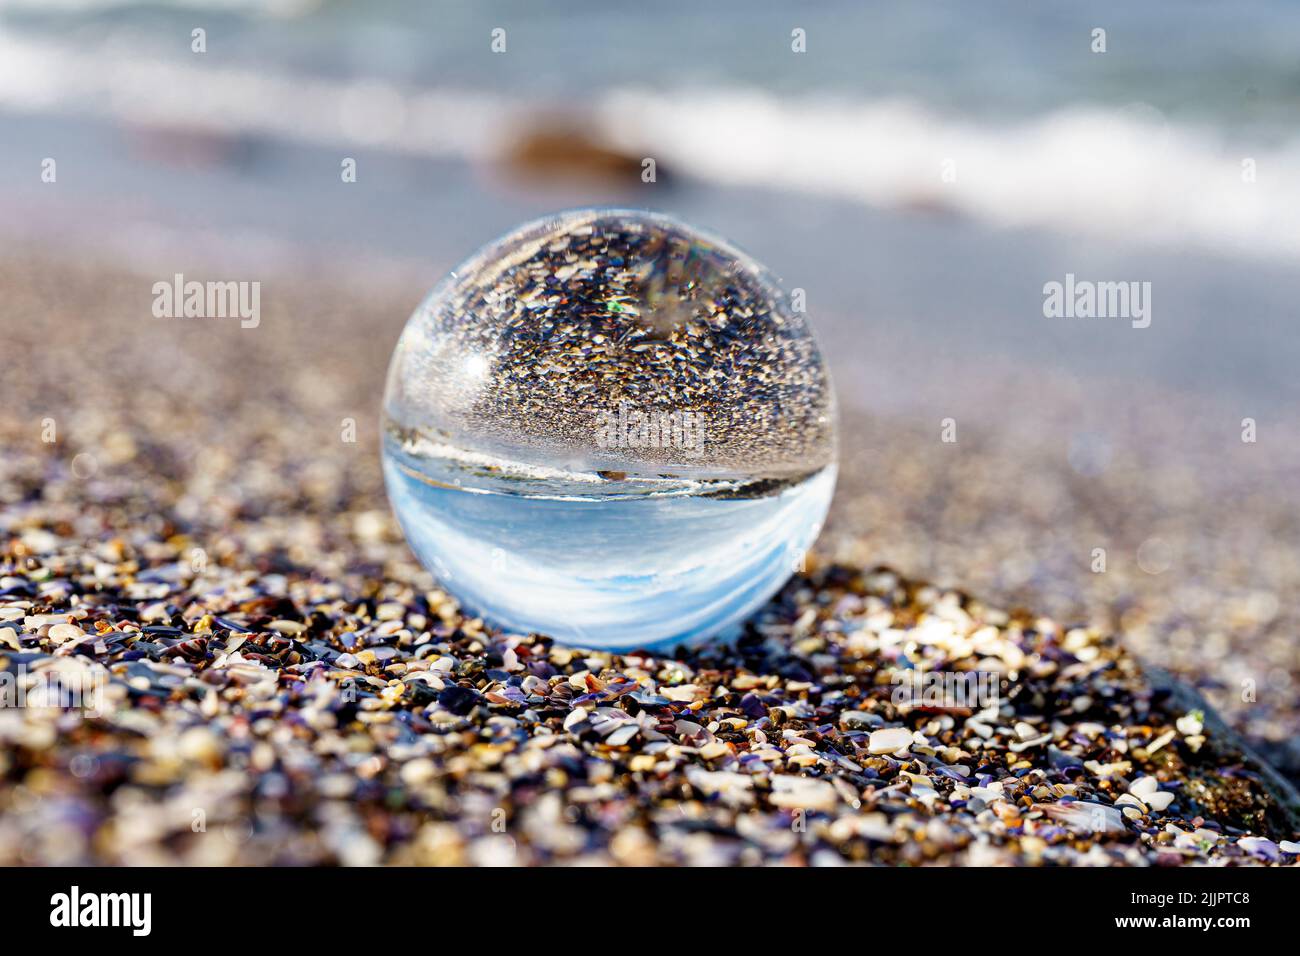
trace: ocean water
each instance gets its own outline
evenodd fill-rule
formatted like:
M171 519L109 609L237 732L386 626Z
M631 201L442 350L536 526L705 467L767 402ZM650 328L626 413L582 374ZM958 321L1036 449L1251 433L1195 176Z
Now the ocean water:
M1138 100L1171 117L1239 128L1274 124L1285 130L1300 103L1293 53L1300 42L1300 7L1285 0L1151 0L1138 4L1109 0L1085 5L1027 4L1019 0L930 0L926 3L864 4L848 0L831 0L813 5L722 0L704 6L687 0L663 0L653 9L580 0L553 9L528 0L498 0L490 4L402 0L3 0L0 19L11 42L55 40L92 55L99 49L195 66L238 65L305 79L358 79L423 88L451 87L564 100L627 86L673 90L744 87L784 96L811 94L858 102L904 98L945 114L979 120L1030 116L1081 103L1120 108ZM197 63L188 41L195 26L209 31L208 63ZM807 52L793 61L789 35L794 27L805 30ZM489 31L505 29L508 49L496 56L489 51ZM1104 56L1091 51L1092 30L1108 32Z
M723 634L762 605L799 565L819 531L835 485L835 465L776 488L756 476L710 479L601 481L598 476L539 471L532 467L501 462L490 473L470 465L467 455L423 453L388 430L385 440L384 473L392 507L415 554L469 607L502 627L519 631L540 631L575 646L604 649L664 648Z
M1299 94L1294 52L1300 45L1300 5L1272 0L1224 4L1159 0L1141 4L1029 5L1011 0L972 4L949 0L881 7L838 0L816 5L663 2L648 17L641 8L585 2L554 10L523 0L486 5L390 0L362 4L305 0L177 0L167 3L121 0L0 3L0 110L94 117L136 128L159 126L225 137L273 140L469 163L491 162L513 137L553 122L576 125L592 140L636 157L654 156L669 173L727 187L755 187L851 202L869 208L901 206L948 210L997 227L1029 227L1199 248L1257 258L1300 257L1300 185L1286 172L1300 165ZM207 52L191 52L190 32L207 30ZM1242 188L1242 161L1258 171L1258 187ZM790 32L806 31L807 53L791 52ZM506 30L506 52L490 52L492 30ZM1092 31L1106 30L1106 52L1092 52Z

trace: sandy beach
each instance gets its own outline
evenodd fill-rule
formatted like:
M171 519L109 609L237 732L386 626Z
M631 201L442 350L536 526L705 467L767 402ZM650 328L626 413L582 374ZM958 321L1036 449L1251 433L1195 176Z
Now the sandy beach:
M653 11L588 3L559 16L529 3L85 0L0 3L0 458L0 865L753 865L1294 866L1300 858L1300 355L1293 305L1300 296L1295 64L1300 8L1270 0L1219 7L1171 1L1035 10L1001 0L872 6L665 2ZM613 655L494 627L467 610L414 555L391 512L380 462L384 375L411 310L474 250L537 217L597 205L664 213L733 244L775 276L754 301L692 279L682 300L704 304L687 320L649 285L651 343L636 308L635 256L580 242L502 269L482 294L502 325L416 339L411 421L389 410L391 433L420 431L448 407L464 412L463 452L504 424L583 440L586 408L566 387L680 378L685 412L730 429L694 443L697 453L786 437L777 453L699 472L775 501L766 480L819 472L798 532L811 539L837 466L831 514L804 566L726 640ZM602 513L598 522L567 508L528 528L551 575L510 591L520 628L555 620L592 561L628 585L614 608L653 635L673 617L643 614L643 581L683 593L665 555L687 553L701 594L698 624L785 572L774 548L753 547L754 509L708 535ZM484 589L512 584L459 495L423 533L429 567L451 553ZM818 338L797 340L806 392L786 389L759 317L786 292ZM185 318L188 281L234 292L221 317ZM573 460L560 469L602 489L637 469ZM499 366L471 353L491 335L536 344ZM1096 920L1141 907L1112 872ZM411 487L466 490L411 462ZM498 528L518 532L517 510L481 508ZM1057 920L1055 891L1034 915ZM768 558L761 577L736 552ZM449 296L452 319L476 308ZM763 525L783 538L786 511Z
M1143 441L1060 449L1078 419L1067 382L1044 380L1013 431L974 427L946 445L931 415L842 413L842 481L814 563L749 623L739 642L662 656L587 653L468 620L407 551L389 514L378 469L377 402L390 347L420 289L278 278L265 286L261 324L153 317L148 276L45 256L0 263L6 338L0 474L0 666L31 684L76 678L104 688L94 717L41 706L0 710L0 861L7 863L828 863L1293 863L1298 849L1295 791L1251 751L1287 770L1297 711L1292 637L1300 568L1290 548L1296 518L1276 492L1287 455L1242 460L1237 473L1182 466L1190 452L1222 461L1222 442L1194 443L1172 429L1205 413L1185 397L1154 396L1160 410L1128 425ZM994 672L999 704L939 709L897 699L899 674ZM997 404L1025 386L1023 369L988 379L984 400ZM1105 573L1091 571L1091 541L1109 549ZM1161 437L1178 436L1177 468L1162 454ZM1187 689L1195 685L1224 716L1223 725Z

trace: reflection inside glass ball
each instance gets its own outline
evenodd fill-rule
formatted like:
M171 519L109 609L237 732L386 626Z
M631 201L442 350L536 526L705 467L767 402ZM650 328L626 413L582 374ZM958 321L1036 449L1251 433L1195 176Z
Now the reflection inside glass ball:
M658 214L588 209L525 225L473 256L436 287L408 321L391 361L384 403L384 473L394 511L416 555L465 606L504 628L545 633L572 645L610 649L649 648L721 634L764 603L801 564L823 521L835 483L835 409L830 380L812 332L765 268L720 240Z

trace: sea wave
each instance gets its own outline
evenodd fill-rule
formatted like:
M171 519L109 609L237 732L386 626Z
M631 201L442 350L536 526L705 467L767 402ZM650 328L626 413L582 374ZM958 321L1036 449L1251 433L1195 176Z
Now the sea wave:
M665 164L719 183L780 188L842 198L871 206L909 206L952 211L1004 227L1038 227L1140 241L1190 244L1232 254L1288 258L1300 255L1300 184L1289 173L1300 165L1300 138L1261 150L1221 140L1213 131L1171 125L1154 109L1137 104L1117 112L1073 107L1014 124L993 125L943 117L903 99L861 103L782 100L762 92L729 90L675 95L648 91L618 91L601 102L599 116L610 140L625 149L652 145Z
M1266 145L1237 141L1223 131L1168 122L1155 109L1138 104L1122 110L1072 107L1004 123L943 114L903 98L855 101L817 96L794 97L748 88L663 90L618 88L563 106L569 121L596 141L634 157L653 157L665 171L723 185L770 188L842 199L869 207L902 207L954 213L1002 227L1046 229L1133 241L1189 245L1231 255L1285 259L1300 256L1300 183L1289 172L1300 167L1300 136ZM106 43L96 51L48 41L0 39L0 109L93 116L127 124L280 137L329 147L360 147L488 163L502 156L523 133L556 120L556 104L476 90L410 87L379 79L329 79L284 72L140 57Z

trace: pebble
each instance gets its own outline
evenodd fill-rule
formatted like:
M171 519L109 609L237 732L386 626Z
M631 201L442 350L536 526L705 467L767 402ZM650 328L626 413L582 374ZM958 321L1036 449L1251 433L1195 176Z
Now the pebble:
M773 792L770 797L770 802L777 807L815 811L828 812L836 808L840 801L835 789L826 781L809 778L779 776L772 779Z
M878 715L857 711L843 711L840 716L840 726L847 730L867 730L881 723L881 719Z
M912 732L904 728L889 728L872 732L869 739L868 752L875 755L892 754L906 749L912 743Z
M220 760L224 752L220 741L214 733L206 727L192 727L182 732L178 739L178 752L185 759L197 762L214 763Z
M79 640L86 636L85 632L80 628L73 624L64 622L52 625L49 629L49 637L53 643L58 644L71 640Z
M1114 807L1090 801L1077 801L1046 805L1042 808L1046 814L1076 832L1086 834L1118 834L1127 832L1122 813Z
M409 786L421 786L435 779L438 772L436 765L427 758L417 758L404 764L401 771L401 780Z
M1188 737L1200 735L1204 727L1202 714L1195 712L1178 718L1175 725L1178 731Z
M634 723L629 723L617 728L605 738L605 743L610 746L622 746L631 742L640 731L640 727ZM722 750L726 751L725 745L717 744ZM702 749L701 755L709 759Z
M1155 812L1162 812L1170 806L1175 798L1175 793L1158 790L1159 781L1153 776L1142 776L1129 786L1129 794L1135 797Z

